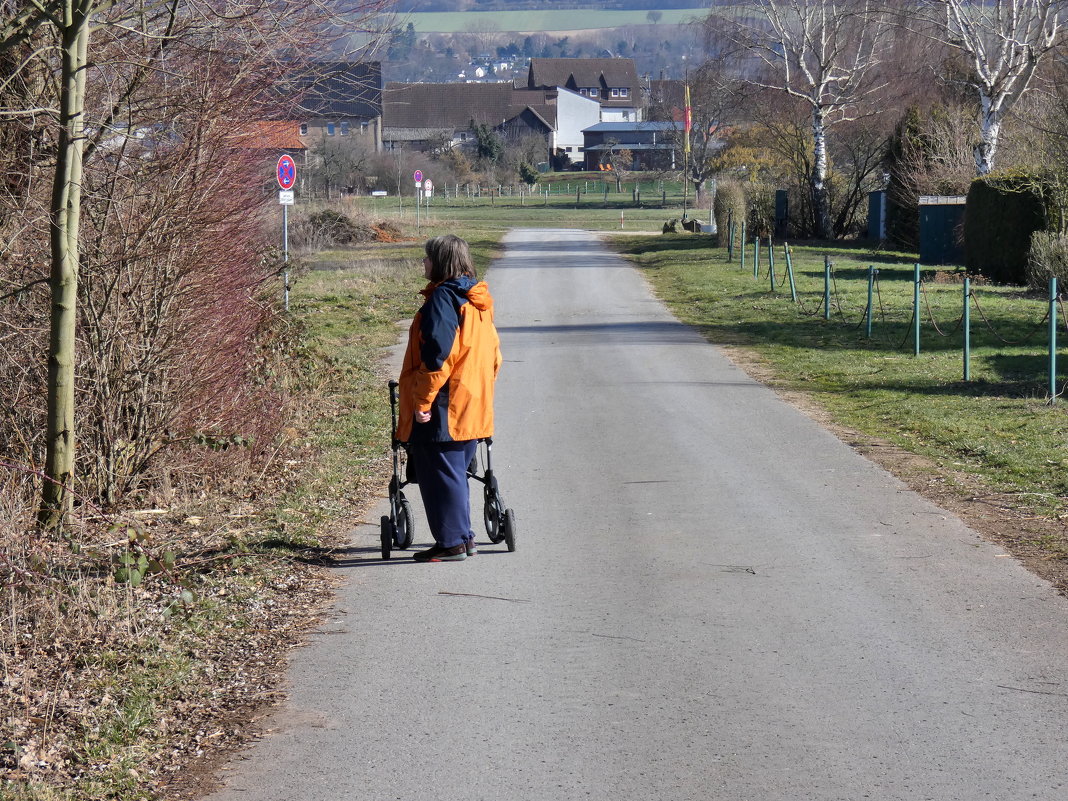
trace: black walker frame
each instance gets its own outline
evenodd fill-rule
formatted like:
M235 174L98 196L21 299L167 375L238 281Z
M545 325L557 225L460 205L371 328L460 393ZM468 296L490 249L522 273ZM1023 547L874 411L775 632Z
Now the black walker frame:
M402 477L401 466L401 453L407 449L407 443L397 440L398 381L392 380L388 383L391 412L391 433L393 473L389 485L390 514L381 516L381 555L383 560L390 559L394 548L404 550L412 545L415 527L413 510L403 491L405 487L417 482L417 477L412 478L407 470ZM488 539L495 544L505 541L508 552L515 552L516 534L516 520L514 511L506 506L492 468L492 438L478 439L479 449L484 455L485 471L479 474L479 455L477 451L467 470L467 477L483 484L484 523Z

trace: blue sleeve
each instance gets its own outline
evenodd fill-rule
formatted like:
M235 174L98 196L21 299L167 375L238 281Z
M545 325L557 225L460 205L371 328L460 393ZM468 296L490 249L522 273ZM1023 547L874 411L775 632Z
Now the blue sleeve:
M457 335L459 324L459 315L450 293L439 289L431 294L421 311L420 330L421 336L420 357L427 370L434 371L440 370L451 351Z

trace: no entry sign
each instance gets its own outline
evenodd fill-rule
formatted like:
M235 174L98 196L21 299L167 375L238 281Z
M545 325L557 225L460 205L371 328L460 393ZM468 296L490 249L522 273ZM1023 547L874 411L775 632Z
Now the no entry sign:
M290 190L294 187L296 178L296 166L292 157L287 154L283 154L279 159L277 165L277 180L279 185L282 190Z

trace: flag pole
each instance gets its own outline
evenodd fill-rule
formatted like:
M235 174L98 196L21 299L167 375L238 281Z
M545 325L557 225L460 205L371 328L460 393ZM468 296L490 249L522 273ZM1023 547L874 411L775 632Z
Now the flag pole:
M683 210L683 217L685 217L687 208L689 175L690 141L690 133L692 125L692 112L690 91L690 87L687 83L684 87L684 164L683 183L684 187Z

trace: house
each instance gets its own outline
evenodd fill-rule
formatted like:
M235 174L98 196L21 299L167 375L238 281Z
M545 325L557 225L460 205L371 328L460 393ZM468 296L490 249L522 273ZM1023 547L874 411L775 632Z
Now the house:
M600 106L600 122L636 122L641 120L643 103L642 86L632 59L624 58L532 58L529 65L526 88L546 90L556 88L566 89L598 102Z
M307 150L304 138L300 136L300 122L293 120L256 120L237 125L229 134L229 141L232 146L248 150L263 151L267 157L272 155L276 158L284 154L291 155L298 164L306 162Z
M381 128L382 120L382 90L381 67L380 62L322 62L313 65L301 75L291 81L283 90L296 96L297 102L294 114L300 119L299 133L308 148L331 137L362 137L368 146L377 152L382 150Z
M682 157L681 150L683 123L676 121L666 121L658 122L647 121L643 122L601 122L584 130L585 169L596 170L608 161L607 155L613 151L629 150L633 158L630 169L644 169L675 168Z
M578 157L582 146L582 128L596 122L599 116L598 104L591 99L566 90L517 88L512 83L389 83L383 94L383 143L386 150L408 148L430 151L475 144L474 125L487 125L512 142L533 136L544 140L545 161L569 152Z

